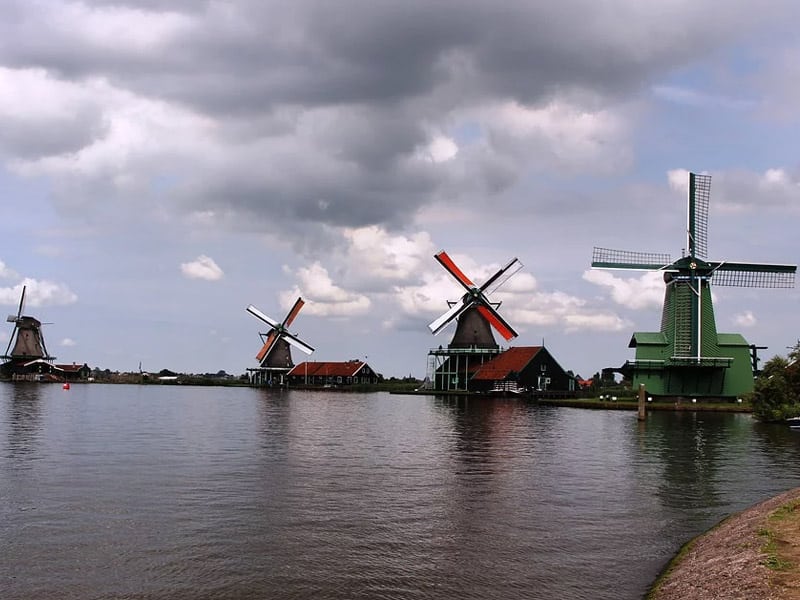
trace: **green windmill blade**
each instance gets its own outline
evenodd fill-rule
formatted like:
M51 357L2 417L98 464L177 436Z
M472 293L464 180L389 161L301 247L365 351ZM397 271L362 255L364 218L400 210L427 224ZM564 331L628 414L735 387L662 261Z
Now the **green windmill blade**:
M639 270L644 270L648 271L657 270L662 270L668 268L672 262L670 256L666 254L609 249L607 248L596 247L593 249L592 264L593 268Z
M784 288L794 288L797 265L720 262L710 262L713 269L712 276L713 284L718 286L739 287Z
M708 226L708 219L711 179L710 175L701 175L689 173L689 196L687 216L687 247L689 256L703 259L707 258Z

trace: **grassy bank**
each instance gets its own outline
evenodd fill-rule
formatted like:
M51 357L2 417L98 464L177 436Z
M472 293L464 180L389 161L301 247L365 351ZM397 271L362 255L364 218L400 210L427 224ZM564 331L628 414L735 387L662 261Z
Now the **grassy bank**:
M718 412L749 413L753 411L750 404L746 402L739 403L721 402L700 402L696 403L686 402L654 402L647 402L647 411L695 411ZM629 399L613 401L588 398L586 399L540 399L536 401L541 405L606 410L638 410L638 401Z
M797 532L800 527L800 487L765 501L725 519L716 526L685 544L667 565L646 596L646 600L684 600L688 598L707 600L722 598L746 598L750 600L778 600L798 597L796 592L800 587L800 547L796 544Z

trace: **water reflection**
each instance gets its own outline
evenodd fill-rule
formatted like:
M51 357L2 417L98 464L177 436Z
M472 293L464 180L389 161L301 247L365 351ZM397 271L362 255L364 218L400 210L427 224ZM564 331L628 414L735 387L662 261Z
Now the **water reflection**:
M672 414L654 412L650 414L645 427L640 433L640 447L646 455L657 455L663 471L656 494L665 508L683 509L701 506L710 507L720 505L718 484L720 455L732 431L734 421L728 418L719 419L718 415L687 412Z
M797 484L800 434L753 424L749 416L653 413L641 424L631 412L549 408L515 400L160 386L82 386L67 398L54 387L20 387L0 386L4 406L0 408L0 535L6 551L0 569L3 599L42 597L352 598L443 599L567 598L616 599L639 598L667 560L687 540L733 511Z
M10 458L19 460L25 458L29 460L36 457L37 444L42 428L42 411L41 388L42 384L29 382L2 383L7 400L5 404L7 412L7 438L6 442L7 454ZM16 463L18 467L29 466L24 459L21 463Z
M796 468L797 462L800 457L800 431L790 428L783 424L776 424L754 423L753 428L753 434L756 444L761 448L773 450L767 454L769 460L774 466Z

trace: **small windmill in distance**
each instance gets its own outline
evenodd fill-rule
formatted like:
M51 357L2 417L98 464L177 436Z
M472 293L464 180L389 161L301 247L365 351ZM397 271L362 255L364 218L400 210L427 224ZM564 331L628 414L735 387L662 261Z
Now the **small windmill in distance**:
M285 385L284 375L294 366L291 355L290 344L307 354L313 353L313 348L288 331L289 327L297 316L304 304L303 300L299 297L281 323L266 315L252 304L247 306L246 310L260 320L270 326L269 333L260 334L263 344L256 357L259 362L259 367L246 369L250 372L252 384L260 385Z
M26 295L26 286L23 285L17 314L7 316L7 322L14 323L14 328L5 352L1 358L7 361L0 366L0 372L6 377L11 377L22 374L26 369L25 365L33 361L43 361L50 364L57 358L48 354L42 331L42 323L36 318L23 315Z

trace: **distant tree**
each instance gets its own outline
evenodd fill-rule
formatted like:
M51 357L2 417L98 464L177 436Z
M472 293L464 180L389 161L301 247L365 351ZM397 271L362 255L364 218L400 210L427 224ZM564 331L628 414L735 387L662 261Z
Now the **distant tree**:
M751 400L754 416L762 421L769 422L779 421L800 415L800 340L791 349L787 358L776 356L766 362L755 384Z

